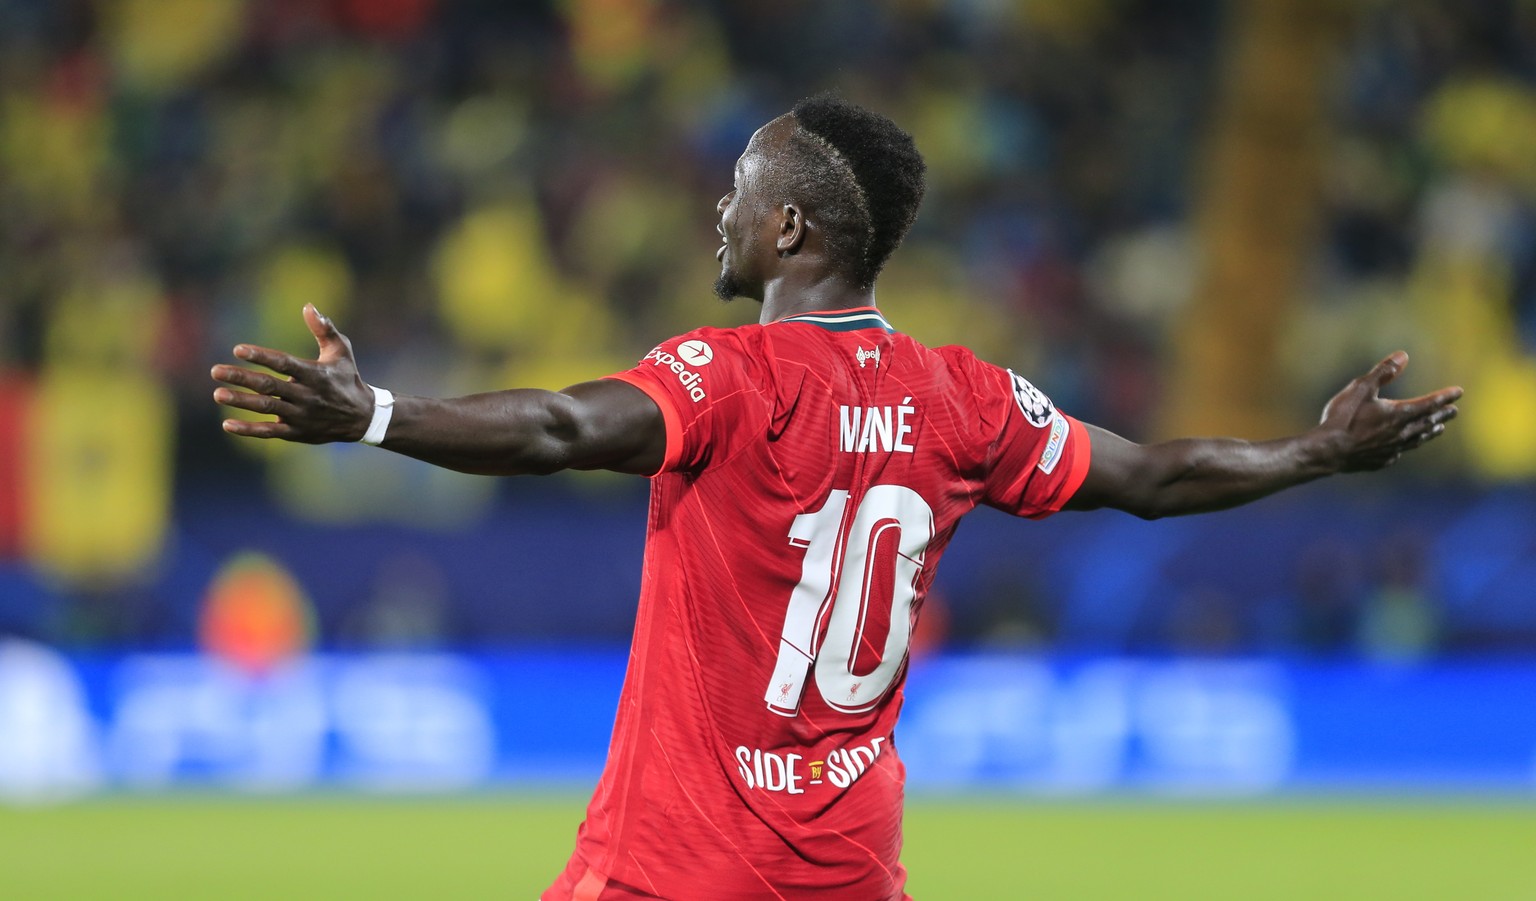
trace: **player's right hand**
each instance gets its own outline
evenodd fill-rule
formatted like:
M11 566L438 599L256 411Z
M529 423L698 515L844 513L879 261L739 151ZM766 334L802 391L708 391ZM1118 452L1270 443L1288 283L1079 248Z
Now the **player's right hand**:
M1448 387L1413 399L1393 400L1380 397L1379 392L1406 368L1409 355L1398 350L1381 361L1367 373L1353 380L1326 405L1318 430L1328 437L1335 453L1337 469L1344 472L1381 469L1397 461L1403 453L1421 446L1444 432L1447 423L1457 415L1458 409L1453 403L1463 395L1461 387Z
M213 380L246 390L220 386L213 393L213 400L222 405L277 417L275 421L223 420L223 429L233 435L258 438L274 438L310 444L361 440L372 417L375 395L359 375L349 339L311 304L304 305L303 316L320 349L316 360L304 360L280 351L248 344L235 345L233 356L276 373L280 375L222 363L211 368Z

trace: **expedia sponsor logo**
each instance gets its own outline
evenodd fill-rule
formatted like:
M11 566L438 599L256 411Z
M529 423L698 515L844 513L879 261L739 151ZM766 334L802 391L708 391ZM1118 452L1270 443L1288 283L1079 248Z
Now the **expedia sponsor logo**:
M685 364L696 366L703 366L709 364L713 358L713 351L709 344L701 340L694 339L681 343L678 348L678 354Z
M679 344L677 356L659 346L647 354L642 362L649 361L656 366L670 371L676 375L682 387L686 390L692 402L697 403L705 399L707 394L702 382L702 377L698 372L687 367L685 362L694 366L705 366L713 359L713 352L709 345L703 341L691 340Z

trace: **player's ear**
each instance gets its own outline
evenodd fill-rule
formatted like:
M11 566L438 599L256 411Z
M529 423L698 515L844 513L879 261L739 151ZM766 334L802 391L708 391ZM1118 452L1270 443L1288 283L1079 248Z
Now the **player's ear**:
M791 203L785 203L781 209L776 249L780 257L798 252L804 241L807 227L803 213L797 206Z

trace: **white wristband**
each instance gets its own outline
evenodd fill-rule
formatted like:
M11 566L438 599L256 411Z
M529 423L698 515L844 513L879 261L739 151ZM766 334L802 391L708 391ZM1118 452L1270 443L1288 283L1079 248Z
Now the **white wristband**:
M369 385L375 396L375 403L372 419L368 428L361 440L365 445L378 446L384 440L387 429L391 419L394 402L394 396L390 390Z

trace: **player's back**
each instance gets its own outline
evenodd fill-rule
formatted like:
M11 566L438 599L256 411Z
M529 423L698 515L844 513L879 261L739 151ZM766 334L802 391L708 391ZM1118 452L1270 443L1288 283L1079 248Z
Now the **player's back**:
M938 560L961 516L983 501L1025 514L1048 512L1069 496L1068 425L1028 384L958 348L930 349L892 329L875 310L866 309L792 317L766 326L701 330L663 344L621 378L644 389L662 409L668 431L667 462L655 478L639 618L609 762L567 877L572 883L590 871L607 886L601 897L736 898L780 897L901 898L904 875L898 862L903 771L893 740L911 633Z

